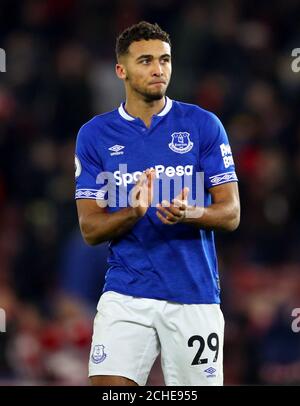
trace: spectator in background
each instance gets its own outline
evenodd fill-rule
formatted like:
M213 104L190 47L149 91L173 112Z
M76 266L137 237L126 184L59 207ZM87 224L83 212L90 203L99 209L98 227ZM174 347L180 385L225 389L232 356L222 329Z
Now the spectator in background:
M83 242L80 232L77 230L70 235L69 239L61 251L61 259L59 267L59 286L62 293L81 300L89 306L94 309L95 306L99 299L99 293L102 289L104 285L105 274L108 268L107 262L108 250L107 243L100 244L96 247L89 246Z

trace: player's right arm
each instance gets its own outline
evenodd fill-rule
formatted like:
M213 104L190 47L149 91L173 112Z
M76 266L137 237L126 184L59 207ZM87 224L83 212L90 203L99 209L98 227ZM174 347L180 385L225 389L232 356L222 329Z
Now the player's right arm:
M146 170L139 179L134 188L135 202L134 207L128 207L112 213L108 212L107 208L99 207L96 200L92 199L79 199L76 201L80 228L83 238L90 245L96 245L105 241L116 239L120 237L131 229L136 223L140 219L145 215L153 199L153 190L154 170Z
M78 215L80 227L84 240L91 245L95 245L105 241L112 240L120 237L131 229L145 214L153 199L153 182L154 174L153 170L146 170L135 185L131 194L135 200L135 204L117 211L111 212L103 205L101 205L103 197L101 193L104 187L100 174L106 173L102 161L103 143L101 137L102 128L97 118L94 118L80 128L76 143L75 160L76 198Z
M79 221L79 223L82 235L86 243L90 245L96 245L102 242L115 239L130 230L141 217L136 212L133 208L129 207L113 213L108 213L106 208L102 208L98 206L96 200L86 199L81 199L76 201Z

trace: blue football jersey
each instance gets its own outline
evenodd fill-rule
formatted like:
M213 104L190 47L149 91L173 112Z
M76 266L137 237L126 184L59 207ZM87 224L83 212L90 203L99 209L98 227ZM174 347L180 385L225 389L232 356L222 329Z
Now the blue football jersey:
M195 190L202 189L202 205L206 206L211 203L209 188L228 182L237 181L233 159L226 133L219 119L212 113L197 106L176 101L166 98L165 106L159 114L153 116L150 128L147 128L141 119L133 117L127 113L123 104L117 109L95 117L81 127L77 137L75 163L76 167L76 199L95 199L107 201L111 212L121 209L127 205L131 189L143 171L152 167L156 169L157 192L155 196L156 202L164 198L170 201L184 185L191 189L189 200L195 198ZM203 230L187 224L164 225L157 217L154 203L132 229L120 238L110 242L108 262L109 267L103 292L110 290L125 294L139 297L159 299L188 304L201 304L220 303L220 291L217 262L213 231ZM171 195L166 197L165 186L160 185L163 179L172 185L166 190ZM184 179L179 188L172 183L175 179Z

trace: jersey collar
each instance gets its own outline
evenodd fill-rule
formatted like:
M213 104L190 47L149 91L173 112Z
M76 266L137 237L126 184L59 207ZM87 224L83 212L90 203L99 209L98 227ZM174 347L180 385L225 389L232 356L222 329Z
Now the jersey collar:
M161 112L156 115L160 117L164 116L171 110L173 101L167 97L165 97L165 105ZM127 113L124 107L124 104L126 103L121 103L121 104L118 109L118 111L122 118L123 118L128 121L134 121L136 118Z

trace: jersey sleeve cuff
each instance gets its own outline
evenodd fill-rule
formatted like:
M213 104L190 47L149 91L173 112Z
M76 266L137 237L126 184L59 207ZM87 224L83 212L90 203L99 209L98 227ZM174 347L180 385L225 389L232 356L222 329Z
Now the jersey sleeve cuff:
M83 189L77 189L75 193L75 199L89 199L100 200L104 198L104 194L103 191L96 189L89 189L85 188Z
M233 172L228 172L219 174L212 176L209 177L209 187L217 186L224 183L233 182L237 182L238 180L237 176L235 171L231 171Z

